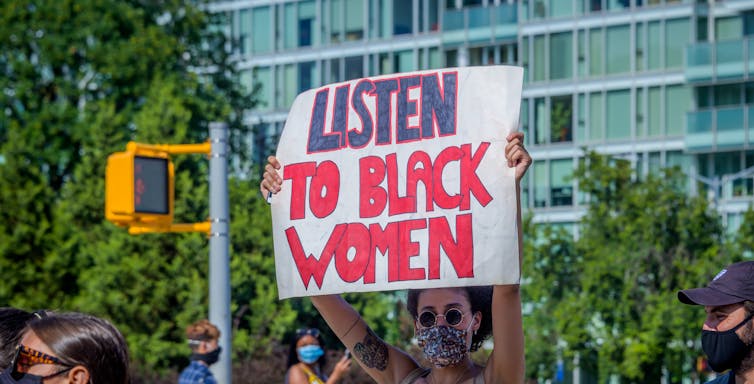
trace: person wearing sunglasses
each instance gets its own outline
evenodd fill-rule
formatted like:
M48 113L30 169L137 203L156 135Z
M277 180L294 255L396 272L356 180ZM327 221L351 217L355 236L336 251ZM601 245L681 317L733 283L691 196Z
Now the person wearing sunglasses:
M423 368L406 352L386 343L375 334L355 309L339 295L312 296L311 301L343 344L350 349L363 369L378 383L400 384L423 383L440 384L523 383L525 374L524 342L519 284L479 288L435 288L409 292L408 308L414 319L416 338L432 368ZM520 265L523 246L522 239L520 195L520 182L533 160L523 146L524 136L520 131L509 134L505 151L508 166L514 168L517 200L517 222ZM283 181L278 172L281 166L276 157L270 155L259 187L263 196L279 192ZM494 346L485 366L475 364L468 355L491 333Z
M327 363L326 354L324 347L324 341L318 328L300 328L295 333L293 339L290 344L285 381L286 384L333 384L339 382L340 380L350 367L350 359L347 354L342 357L335 366L332 373L329 377L324 374L323 370Z
M0 374L0 384L32 383L103 384L129 384L129 354L124 338L118 330L107 321L90 315L79 313L64 313L46 312L44 316L35 316L28 324L16 349L11 365Z
M218 361L222 349L218 343L220 335L220 329L206 319L202 319L190 325L186 329L186 335L192 352L191 359L191 363L181 372L178 383L181 384L215 384L218 383L209 369L210 366Z

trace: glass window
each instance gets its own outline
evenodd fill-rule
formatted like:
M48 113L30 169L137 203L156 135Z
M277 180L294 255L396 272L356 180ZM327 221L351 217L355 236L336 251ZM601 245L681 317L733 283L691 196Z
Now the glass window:
M690 24L688 19L666 20L666 32L665 36L666 42L665 46L666 68L679 68L683 66L686 45L690 42L689 34L689 26Z
M745 104L753 104L754 102L754 83L750 82L748 82L744 84L745 90Z
M715 20L715 26L716 40L721 41L726 40L737 39L741 39L743 34L743 24L740 16L733 17L719 18Z
M708 38L708 18L704 16L698 16L696 24L696 42L705 42Z
M661 52L662 46L660 22L658 21L648 23L648 50L647 54L648 62L648 69L652 70L661 69Z
M630 7L630 0L607 0L607 9L612 11L613 10L622 10Z
M577 44L578 54L578 77L584 77L587 75L586 56L586 31L581 29L578 33Z
M649 171L651 174L658 175L661 168L661 154L658 152L652 152L650 153L649 154L648 163Z
M364 0L345 0L345 8L346 6L345 15L345 40L361 40L364 36Z
M535 36L533 44L534 44L534 54L533 61L534 81L541 81L545 80L545 67L546 63L545 58L545 38L544 34L539 36Z
M697 108L700 109L707 108L713 105L712 96L712 90L710 86L701 86L696 88L697 102Z
M567 16L571 16L573 14L572 5L572 1L554 0L549 0L550 16L554 18Z
M442 65L440 53L439 49L435 47L433 47L429 49L429 69L435 69L442 68Z
M586 97L583 93L578 95L578 103L577 101L578 109L576 138L577 142L581 143L585 142L587 138L586 129Z
M714 87L715 106L737 105L741 104L741 88L740 84L730 84L726 85L719 85Z
M298 75L296 66L292 64L284 65L284 76L283 85L284 92L283 104L279 106L286 109L289 109L298 93L298 88L297 81Z
M406 72L415 71L416 69L413 58L414 56L412 51L401 51L395 53L394 58L394 66L395 72Z
M298 39L298 34L296 30L297 23L296 14L296 4L292 3L288 3L284 5L283 16L284 20L278 27L282 29L283 41L283 49L289 49L297 47Z
M312 62L303 62L298 64L298 92L300 93L312 88L315 86L316 66L315 62L311 61Z
M528 112L529 100L524 98L521 102L521 109L519 118L521 131L524 133L527 143L531 141L529 137L529 114Z
M591 29L589 37L589 72L591 76L602 75L603 43L603 34L601 29Z
M271 30L272 15L270 7L259 7L252 9L252 26L253 32L251 33L252 43L252 52L259 53L270 52L272 49L272 38L273 34Z
M590 93L589 110L589 137L590 141L598 141L603 139L603 112L604 110L602 100L602 94L598 92Z
M345 81L349 80L356 79L364 77L363 66L364 68L364 63L363 56L356 56L354 57L347 57L345 60Z
M300 2L298 5L298 45L302 47L316 45L315 40L315 28L316 6L313 0Z
M521 41L521 53L520 57L521 61L521 65L524 69L524 83L527 83L529 79L529 74L530 70L529 65L529 37L524 36Z
M254 70L254 77L255 87L259 85L259 93L260 99L259 108L262 110L271 110L273 107L273 93L272 70L268 67L259 67Z
M533 166L534 182L534 207L545 207L547 202L548 180L546 164L544 161L535 161Z
M390 54L386 53L382 53L380 54L379 55L379 74L389 74L395 72L392 70L391 59Z
M239 12L239 49L241 54L244 54L252 52L252 41L251 37L252 29L252 20L251 13L249 9L244 9Z
M343 0L330 0L330 17L329 21L330 33L330 41L334 43L340 42L342 41L341 34L343 27Z
M570 180L573 171L572 160L570 159L564 159L560 160L551 160L550 165L550 190L551 206L564 206L573 205L573 189Z
M572 36L572 32L566 32L564 33L558 33L550 35L550 78L554 80L561 79L569 79L572 77L573 69L572 50L573 52Z
M648 136L659 136L662 132L662 122L661 105L662 101L661 94L661 89L658 87L651 87L648 91Z
M646 136L646 125L645 120L646 113L644 100L645 100L645 88L637 88L636 91L636 102L635 106L636 116L635 122L636 122L636 137L642 137Z
M606 40L606 60L607 74L625 73L630 71L630 27L626 25L624 26L609 27L607 30Z
M631 137L631 115L630 100L631 102L630 90L608 91L606 96L607 114L607 127L606 132L607 140L614 140L627 139Z
M535 135L535 143L540 144L547 143L547 110L546 103L544 98L537 98L534 103Z
M572 141L572 116L573 112L572 99L571 95L565 96L553 97L551 101L550 121L551 133L551 142L568 142Z
M646 48L645 43L645 38L644 33L645 29L645 25L641 23L637 23L635 27L635 42L636 46L635 51L635 71L643 71L645 68L644 58L645 58L644 52Z
M343 81L343 77L341 75L341 59L336 58L330 60L330 72L329 79L328 83L331 83Z
M393 1L393 35L410 34L414 31L412 30L413 10L412 1Z
M665 104L666 114L666 120L665 124L668 135L680 135L684 134L686 125L686 114L691 108L691 90L686 86L682 85L666 86L666 100Z

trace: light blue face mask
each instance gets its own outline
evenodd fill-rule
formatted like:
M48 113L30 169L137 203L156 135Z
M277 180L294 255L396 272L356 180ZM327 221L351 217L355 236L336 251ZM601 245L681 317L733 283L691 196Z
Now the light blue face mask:
M320 346L316 345L307 345L297 349L297 352L301 361L308 364L311 364L315 362L324 354L324 350Z

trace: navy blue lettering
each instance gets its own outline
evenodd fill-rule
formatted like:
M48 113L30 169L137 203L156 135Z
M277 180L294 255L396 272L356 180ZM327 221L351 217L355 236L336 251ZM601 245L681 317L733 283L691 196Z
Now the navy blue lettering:
M423 75L422 82L421 96L422 100L421 118L422 138L428 138L434 137L434 120L436 120L440 136L456 134L456 113L457 81L457 73L445 73L443 76L443 91L441 95L437 74Z
M360 118L362 127L360 132L356 129L350 129L348 133L348 138L349 146L356 148L364 147L371 139L373 134L373 122L372 117L364 101L364 94L369 93L375 88L372 82L368 80L363 80L356 85L352 98L352 106Z
M417 140L419 137L419 128L408 128L408 116L417 114L417 102L414 100L408 100L408 89L421 85L421 78L417 76L413 76L411 77L405 77L400 79L400 89L398 94L397 107L397 126L396 139L398 143Z
M325 88L316 93L310 124L307 150L309 153L320 152L337 149L339 145L340 138L338 134L324 134L325 121L328 99L329 89Z
M376 144L389 144L391 141L391 127L392 125L390 120L391 114L391 94L398 89L398 81L395 79L387 79L383 80L375 81L375 89L374 93L377 97L377 128L376 126L377 133Z
M348 120L348 112L349 84L336 88L335 93L335 101L332 124L332 133L338 132L340 135L339 146L338 150L346 146L346 135Z

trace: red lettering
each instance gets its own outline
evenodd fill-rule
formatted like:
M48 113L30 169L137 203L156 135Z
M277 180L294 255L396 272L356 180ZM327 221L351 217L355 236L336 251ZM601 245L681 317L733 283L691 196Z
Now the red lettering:
M327 217L334 211L338 203L340 180L338 167L333 161L324 161L316 167L316 173L312 177L309 199L310 209L315 216L319 218Z
M374 156L369 156L359 159L359 166L360 183L359 190L359 214L361 218L375 217L381 214L385 207L387 199L387 194L385 190L379 186L385 178L385 165L381 158Z
M284 180L292 180L291 191L290 220L302 219L305 217L306 179L316 173L316 162L306 162L304 163L290 164L284 167L283 174Z
M492 201L492 197L483 184L476 173L478 167L490 145L490 142L482 142L472 157L471 152L471 144L462 144L461 149L463 153L460 164L460 174L461 179L460 183L462 190L461 194L463 197L460 203L460 209L465 210L470 209L470 195L473 194L481 205L485 206Z
M434 208L433 199L432 160L426 152L422 151L415 151L409 158L407 165L407 195L416 199L418 195L417 192L419 182L423 183L425 190L425 210L430 213ZM422 167L417 168L418 164Z
M398 268L397 272L398 280L404 281L409 280L421 280L425 279L425 270L422 268L410 268L410 261L411 258L419 255L419 243L411 240L411 232L418 229L426 228L428 222L424 219L410 220L398 222L399 249L398 254L398 260L397 264L389 264L388 268Z
M388 211L390 216L399 214L416 212L416 196L399 197L398 192L398 175L396 154L393 153L387 156L386 155L388 183Z
M452 209L458 207L462 197L460 195L450 196L443 187L443 172L446 165L450 162L460 160L463 156L463 152L457 147L447 147L438 155L433 166L434 196L435 203L440 207L446 209Z
M334 253L335 247L339 244L347 226L346 224L340 224L335 226L327 243L321 254L319 260L311 254L307 256L303 248L295 228L291 227L285 230L286 237L297 269L304 285L307 289L311 279L314 278L317 287L321 289L325 272L331 260Z
M459 278L467 278L474 277L473 264L473 258L474 252L473 247L472 214L456 215L456 237L455 242L446 217L429 218L429 225L428 279L440 279L440 249L444 250L456 273Z
M346 234L340 241L335 249L335 264L336 270L341 279L346 282L355 282L364 276L368 266L372 263L372 271L374 268L373 263L369 262L372 259L370 250L371 246L370 232L367 227L360 223L351 223L347 225ZM351 249L355 251L353 259L349 261L348 254Z

